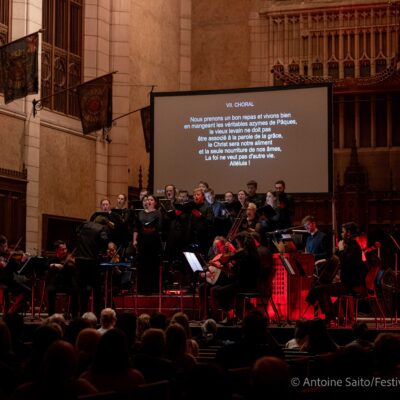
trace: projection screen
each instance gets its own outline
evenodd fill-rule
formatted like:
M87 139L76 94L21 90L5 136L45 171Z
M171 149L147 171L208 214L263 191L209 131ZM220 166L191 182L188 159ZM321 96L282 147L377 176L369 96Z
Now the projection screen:
M201 180L208 182L218 195L230 190L236 193L241 189L246 189L246 183L250 180L258 181L258 192L266 192L274 187L274 182L281 179L285 180L287 191L293 193L330 193L332 189L332 146L331 141L332 109L332 91L329 83L305 86L241 89L219 91L169 92L152 93L151 100L152 121L151 186L155 195L162 196L165 184L173 183L179 189L193 190Z

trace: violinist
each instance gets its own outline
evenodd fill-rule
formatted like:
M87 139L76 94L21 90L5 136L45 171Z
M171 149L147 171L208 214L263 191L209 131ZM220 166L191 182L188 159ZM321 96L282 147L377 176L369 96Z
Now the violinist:
M4 313L17 313L23 305L25 300L30 296L30 289L26 283L27 278L20 276L17 277L17 272L27 260L27 254L17 250L18 245L11 251L8 245L8 240L6 236L0 234L0 282L4 287L3 291ZM10 308L8 292L15 296L12 306Z
M71 313L73 318L78 316L79 307L78 300L78 284L77 271L75 263L75 258L73 253L68 252L67 246L65 242L61 240L58 240L54 243L55 257L49 260L49 266L46 278L46 283L48 307L48 316L53 315L56 311L56 293L68 293L71 297Z
M107 251L105 257L106 262L113 263L119 263L120 261L120 256L118 253L117 245L113 242L109 242L107 247Z

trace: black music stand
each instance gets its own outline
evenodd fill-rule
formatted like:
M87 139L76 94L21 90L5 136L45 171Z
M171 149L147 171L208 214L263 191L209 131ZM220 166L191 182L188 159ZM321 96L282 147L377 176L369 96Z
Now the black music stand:
M31 291L31 317L33 321L35 318L35 288L37 279L45 276L48 266L47 257L42 257L37 256L33 257L30 257L15 274L14 279L17 283L19 285L27 290ZM22 277L31 277L31 286L26 285L26 283L29 279L26 280Z
M193 318L195 314L195 301L197 281L198 273L204 272L204 269L198 258L196 254L192 252L183 252L184 255L189 265L193 272L193 291L192 308Z

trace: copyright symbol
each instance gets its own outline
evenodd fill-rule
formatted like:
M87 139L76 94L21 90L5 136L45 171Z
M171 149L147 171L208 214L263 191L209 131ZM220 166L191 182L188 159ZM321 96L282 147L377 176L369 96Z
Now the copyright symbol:
M296 378L292 378L291 381L291 385L294 387L298 387L300 384L300 379L295 377Z

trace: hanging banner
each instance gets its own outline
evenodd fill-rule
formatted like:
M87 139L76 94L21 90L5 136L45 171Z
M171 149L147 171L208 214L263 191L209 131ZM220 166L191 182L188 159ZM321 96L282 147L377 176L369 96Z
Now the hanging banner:
M83 132L84 134L88 134L94 131L105 128L110 128L112 125L112 91L113 73L111 73L81 84L77 87L78 101Z
M0 48L1 74L2 86L6 104L30 94L38 93L38 32L30 35L4 45Z

